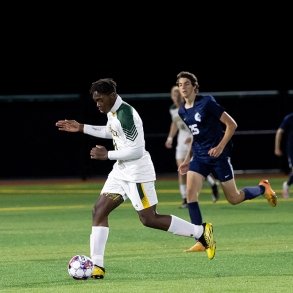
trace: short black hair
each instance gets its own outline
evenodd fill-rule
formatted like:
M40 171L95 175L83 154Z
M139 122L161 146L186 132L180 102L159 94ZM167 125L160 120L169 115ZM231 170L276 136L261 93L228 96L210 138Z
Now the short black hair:
M104 79L100 79L92 83L90 90L90 94L92 95L96 92L100 94L111 95L109 94L116 93L116 89L117 85L115 81L111 78L102 78Z

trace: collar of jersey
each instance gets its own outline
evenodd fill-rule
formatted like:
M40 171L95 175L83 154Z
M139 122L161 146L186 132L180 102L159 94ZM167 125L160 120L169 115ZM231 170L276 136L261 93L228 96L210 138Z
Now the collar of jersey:
M121 105L122 103L122 99L118 94L115 102L113 106L110 111L114 114L118 109Z

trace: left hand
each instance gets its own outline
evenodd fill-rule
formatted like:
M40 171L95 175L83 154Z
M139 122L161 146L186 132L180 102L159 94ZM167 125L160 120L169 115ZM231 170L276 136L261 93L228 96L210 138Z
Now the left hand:
M105 147L100 145L96 145L96 147L93 147L90 152L90 155L91 159L102 160L107 160L108 158L108 151Z

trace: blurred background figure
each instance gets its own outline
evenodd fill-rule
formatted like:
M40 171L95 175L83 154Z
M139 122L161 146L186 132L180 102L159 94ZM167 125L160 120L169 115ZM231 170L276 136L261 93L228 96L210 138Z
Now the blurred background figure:
M284 117L276 132L275 139L275 155L280 157L284 154L288 155L287 156L290 172L287 180L283 182L282 191L282 195L285 199L289 197L289 187L293 182L293 127L293 112Z
M211 187L212 191L212 201L215 203L219 198L218 184L214 177L212 175L208 175L206 179L207 179L208 182Z
M171 149L173 146L173 141L176 135L177 139L175 156L177 167L183 162L186 156L190 149L190 145L192 142L192 134L187 126L182 120L178 114L179 107L183 100L180 94L178 86L173 86L171 89L171 99L173 103L170 107L169 110L171 117L171 122L169 131L168 136L165 143L166 148ZM181 208L187 208L186 191L186 174L182 175L178 172L178 176L179 190L181 195L182 201ZM207 180L212 190L212 199L214 203L219 199L219 195L218 186L216 181L211 175L207 175Z

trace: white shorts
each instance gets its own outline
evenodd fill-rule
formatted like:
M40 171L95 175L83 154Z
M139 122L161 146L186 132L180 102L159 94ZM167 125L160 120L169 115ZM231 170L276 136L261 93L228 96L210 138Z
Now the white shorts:
M189 149L189 145L184 143L180 143L182 144L177 144L176 148L176 152L175 155L176 160L184 160L188 153Z
M179 131L177 138L176 152L175 155L176 160L184 160L186 157L190 149L190 144L192 143L186 143L187 139L190 139L190 133L185 131Z
M100 193L110 193L119 194L123 197L124 201L129 198L135 210L139 211L157 204L158 203L158 199L155 187L154 181L141 183L136 183L122 180L111 177L108 177Z

